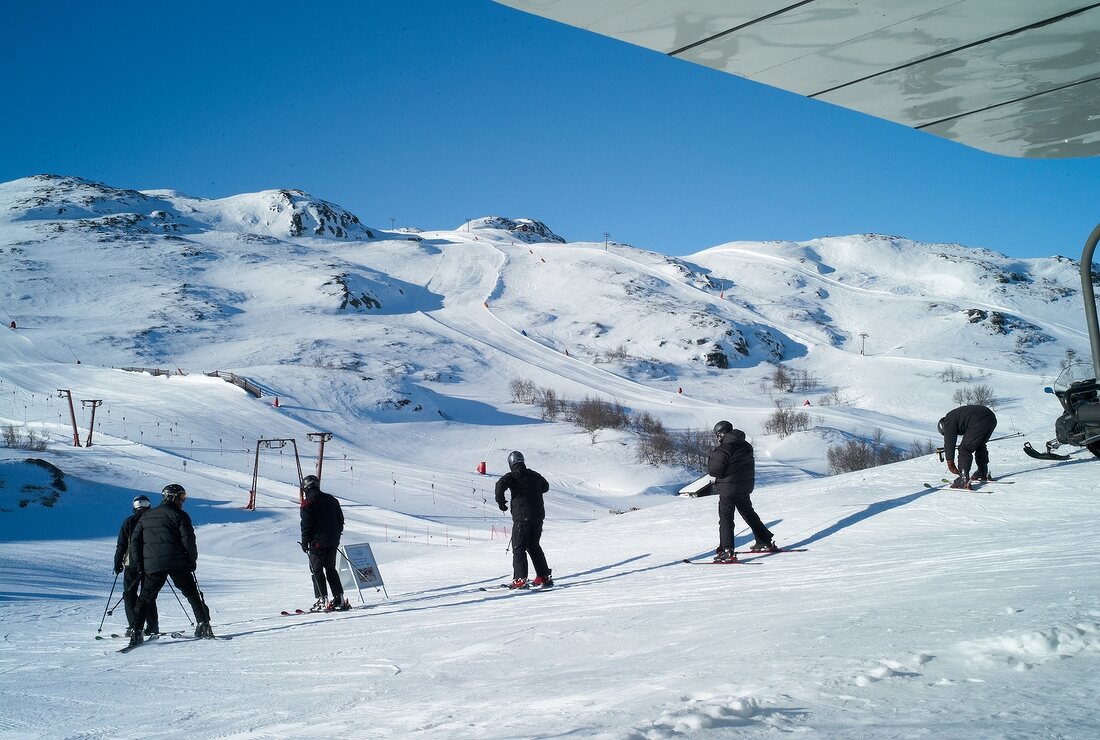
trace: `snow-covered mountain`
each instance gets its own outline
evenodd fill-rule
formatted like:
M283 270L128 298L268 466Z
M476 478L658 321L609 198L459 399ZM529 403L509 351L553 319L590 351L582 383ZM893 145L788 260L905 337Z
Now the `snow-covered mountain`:
M211 712L201 718L169 703L177 731L257 736L330 735L369 723L383 734L510 738L558 733L661 738L699 730L800 731L831 737L905 736L926 725L938 736L1001 737L1047 726L1067 737L1096 721L1076 703L1078 683L1100 651L1096 545L1073 532L1098 512L1083 451L1066 464L1038 464L1019 455L1020 437L996 443L993 469L1012 481L975 495L935 490L944 471L933 455L860 473L823 478L829 444L879 435L896 447L936 441L935 422L964 393L982 385L994 393L1000 433L1050 439L1057 405L1041 392L1072 354L1088 357L1077 262L1065 257L1021 260L956 244L925 244L874 234L771 243L732 242L679 258L617 244L566 241L538 220L490 216L447 230L373 228L342 207L290 189L205 200L168 190L128 191L78 178L41 175L0 185L0 312L18 328L0 331L0 428L36 451L0 446L0 610L9 629L0 676L23 678L21 692L4 691L5 730L37 737L36 717L61 716L65 733L149 736L164 696L151 692L108 720L89 708L114 691L143 695L183 652L152 647L127 675L94 681L116 659L85 639L103 614L114 535L132 496L181 481L199 529L202 577L218 629L241 635L210 680L181 679ZM785 543L809 547L731 574L679 564L715 546L714 503L671 495L701 470L639 463L637 433L624 429L589 434L512 396L517 379L567 400L611 399L674 430L705 430L724 417L747 431L758 455L757 506ZM324 485L345 502L349 540L373 543L391 599L333 621L280 622L277 609L307 601L309 583L295 545L298 468L314 467L317 431L333 433L325 448ZM559 582L557 593L507 601L476 588L508 574L507 518L496 510L491 487L510 449L520 449L552 482L545 544ZM763 431L779 403L809 414L809 429L783 438ZM1060 710L1022 707L1059 666ZM41 716L27 698L73 693L84 702L44 701ZM772 380L779 364L800 381L779 389ZM221 646L193 646L192 657L207 662ZM346 714L338 720L321 708L333 695ZM319 679L326 687L313 706L304 697ZM243 512L255 475L258 509ZM29 674L40 663L63 670Z

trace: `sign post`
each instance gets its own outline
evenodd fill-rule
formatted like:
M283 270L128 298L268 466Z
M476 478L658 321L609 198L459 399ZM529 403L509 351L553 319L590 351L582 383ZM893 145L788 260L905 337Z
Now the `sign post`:
M349 588L354 588L359 594L361 603L365 603L362 594L362 588L367 587L380 588L388 600L388 594L369 543L341 545L339 549L342 559L338 566L337 570L346 593Z

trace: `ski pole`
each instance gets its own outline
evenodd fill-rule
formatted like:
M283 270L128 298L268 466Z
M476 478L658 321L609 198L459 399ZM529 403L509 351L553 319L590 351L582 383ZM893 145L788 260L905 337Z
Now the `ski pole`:
M116 585L117 587L118 574L116 572L111 591L108 597L104 613L101 619L101 622L97 630L97 634L102 633L102 627L109 610L110 604Z
M195 626L191 619L191 618L183 604L177 592L172 584L171 580L169 580L168 583L179 604L184 612L186 617L191 625L191 626Z
M197 580L197 575L192 571L192 576L198 593L200 602L203 607L204 617L205 617L204 621L209 623L210 619L210 611L205 601L203 592L202 591Z
M118 601L117 600L107 613L107 615L113 615L113 613L124 600L127 593L132 590L136 593L141 581L140 579L136 579L128 588L125 588Z
M120 596L120 599L114 603L114 604L107 613L107 615L113 615L113 612L116 610L120 603L122 603L125 597L125 590L122 596Z

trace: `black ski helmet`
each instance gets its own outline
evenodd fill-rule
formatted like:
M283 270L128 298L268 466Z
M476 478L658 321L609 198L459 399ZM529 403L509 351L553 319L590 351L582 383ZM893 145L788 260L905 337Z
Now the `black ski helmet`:
M946 417L939 419L938 426L938 431L941 436L945 433L946 421Z
M302 481L302 490L307 491L314 488L319 488L319 478L316 476L311 474L304 477Z
M144 510L150 508L151 504L149 498L144 495L139 495L132 500L132 507L134 511Z
M733 431L734 429L730 421L722 420L714 425L713 430L715 437L720 440L723 435Z
M166 501L177 502L185 496L186 496L186 492L182 485L172 483L166 486L162 490L162 495Z
M525 465L525 460L523 454L518 451L512 451L508 457L508 464L510 469L518 465Z

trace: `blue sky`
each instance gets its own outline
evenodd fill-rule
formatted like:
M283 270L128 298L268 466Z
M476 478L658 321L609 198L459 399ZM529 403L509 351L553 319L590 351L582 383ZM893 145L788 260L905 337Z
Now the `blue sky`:
M769 88L481 0L380 0L292 5L252 2L45 2L9 4L0 36L7 110L0 117L0 182L39 173L78 175L119 187L175 189L204 198L275 188L299 188L347 208L375 227L455 228L468 218L490 215L537 218L570 241L611 239L671 254L688 254L726 241L786 239L873 232L987 248L1017 256L1080 255L1083 243L1100 218L1100 160L1019 160L990 155L908 129Z

